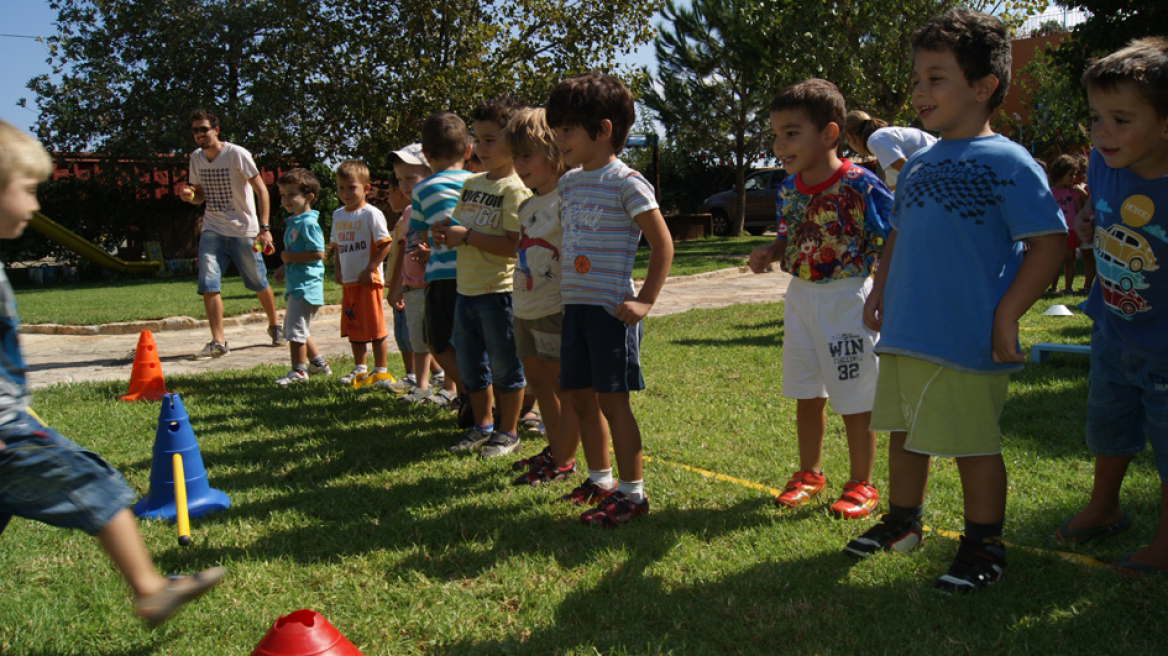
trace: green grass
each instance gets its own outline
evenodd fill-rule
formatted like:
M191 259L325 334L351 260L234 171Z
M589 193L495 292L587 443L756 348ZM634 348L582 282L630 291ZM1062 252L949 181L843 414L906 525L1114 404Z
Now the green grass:
M1157 653L1168 640L1163 581L1131 582L1099 569L1066 562L1046 551L1042 540L1088 498L1093 465L1083 442L1088 363L1084 356L1059 355L1014 377L1002 423L1010 490L1006 538L1011 544L1007 582L981 594L949 599L931 591L932 580L947 567L957 544L934 534L911 556L884 554L856 564L838 550L867 524L832 520L821 505L802 511L777 511L767 492L704 477L666 463L684 464L777 488L796 467L794 402L781 397L782 304L690 312L647 320L643 354L648 390L632 395L648 455L646 485L654 510L634 525L612 531L585 529L570 508L548 502L567 487L511 488L508 463L448 456L443 448L457 438L452 419L440 411L398 408L383 393L340 389L326 379L283 391L270 385L283 367L167 379L182 395L213 485L231 495L232 509L193 522L194 545L180 549L169 524L142 523L147 545L163 571L190 571L221 563L231 571L224 584L152 634L131 618L127 591L90 537L16 519L5 533L0 560L0 655L248 654L278 616L304 607L318 610L366 654L864 654ZM122 383L54 387L35 393L35 408L53 427L110 459L140 494L146 492L158 405L116 402ZM1150 454L1137 456L1124 487L1124 505L1136 522L1132 530L1085 552L1106 561L1150 541L1159 515L1159 485ZM961 531L960 485L952 461L937 460L930 483L926 521L935 528ZM1039 316L1052 303L1077 299L1045 299L1024 318L1023 341L1087 342L1088 320ZM824 461L833 495L847 474L843 424L830 414ZM887 474L883 435L874 480L886 492Z
M121 321L148 320L184 315L199 318L205 317L202 299L196 292L197 280L192 277L178 278L121 278L109 280L49 285L17 284L16 291L22 322L27 323L54 323L72 325L87 325ZM763 237L737 239L717 237L677 244L671 275L686 275L745 265L745 255L756 246L771 241ZM261 311L261 307L254 294L244 288L241 277L235 276L223 279L222 294L225 317ZM325 304L340 303L341 287L332 282L331 268L325 277ZM636 257L633 278L644 278L650 249L642 248ZM274 284L277 306L284 308L283 284Z

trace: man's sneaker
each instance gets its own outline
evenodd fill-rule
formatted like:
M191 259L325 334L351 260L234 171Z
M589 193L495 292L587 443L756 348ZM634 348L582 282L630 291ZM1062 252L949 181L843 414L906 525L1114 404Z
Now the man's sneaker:
M569 502L574 505L583 506L590 506L601 502L615 492L615 488L609 489L601 487L590 479L586 479L583 483L575 488L569 493L558 498L554 501L560 501Z
M410 405L415 404L420 404L426 402L431 401L431 389L424 389L416 387L410 391L397 399L398 403Z
M479 456L481 459L485 459L504 456L514 453L519 448L521 441L518 436L512 436L500 431L494 431L491 436L484 446Z
M432 393L423 400L437 407L449 407L454 403L459 401L457 393L441 389Z
M282 377L274 381L277 386L286 387L293 384L305 382L308 380L308 374L304 371L293 369Z
M935 583L935 588L946 593L964 593L984 588L1003 580L1006 561L1004 548L998 544L973 540L961 535L958 551L946 574L939 577Z
M845 485L841 497L830 508L831 513L840 518L847 519L861 519L868 518L877 505L879 497L877 489L866 481L849 480Z
M774 499L775 504L782 507L796 508L809 502L822 491L825 485L825 477L821 474L816 474L809 471L802 470L794 473L785 486L784 492Z
M212 340L205 345L202 350L190 356L192 360L206 360L221 357L229 353L229 347L225 344L219 344Z
M414 389L416 385L414 378L410 375L407 375L402 378L389 385L388 389L392 392L398 395L402 395L407 393Z
M553 464L549 464L537 469L534 469L517 477L512 484L516 486L537 486L543 484L548 484L567 480L572 475L576 472L576 464L574 460L567 468L561 469L557 467Z
M339 378L338 381L341 385L350 385L359 377L367 374L368 372L365 368L355 368L347 374Z
M478 448L488 441L494 434L490 431L484 431L474 427L467 429L460 441L453 445L447 447L448 452L453 453L457 453L471 451Z
M282 326L277 325L275 326L269 326L267 331L272 340L272 346L277 347L286 345L287 343Z
M326 362L319 366L309 362L307 366L307 372L310 376L319 375L331 375L332 371L328 363Z
M583 523L594 526L611 527L627 523L639 516L648 512L649 508L648 496L640 503L635 503L629 499L621 491L614 491L596 507L583 513L580 518Z
M553 458L551 446L549 445L535 455L515 461L512 465L512 471L520 471L525 469L529 471L535 471L545 466L553 464Z
M857 558L864 558L879 551L894 551L904 553L914 550L921 544L923 527L919 518L910 519L890 514L886 514L881 517L881 521L869 529L859 537L848 542L843 552Z

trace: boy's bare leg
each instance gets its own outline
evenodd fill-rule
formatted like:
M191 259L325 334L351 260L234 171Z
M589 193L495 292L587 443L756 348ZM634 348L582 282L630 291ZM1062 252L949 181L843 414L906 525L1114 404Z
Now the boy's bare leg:
M1007 493L1007 476L1003 458L1000 453L995 455L959 457L955 459L960 475L964 500L964 514L967 521L979 524L996 524L1004 521Z
M305 342L305 354L308 360L310 360L319 357L320 354L314 339L310 335ZM302 363L307 362L304 358L294 362Z
M558 386L559 362L545 362L535 355L521 357L528 390L534 393L534 399L538 400L549 444L552 448L553 455L557 453L557 445L560 429L561 415L560 402L555 392ZM525 390L522 406L529 407L530 401ZM557 462L558 467L565 464Z
M481 426L494 423L493 414L493 402L492 392L493 386L488 385L485 389L475 392L467 392L470 398L476 425ZM500 430L499 426L494 429Z
M1069 250L1064 260L1064 275L1065 291L1072 291L1076 257L1075 250Z
M574 460L581 443L581 435L579 419L572 405L570 393L564 390L560 390L557 385L555 392L559 406L559 425L557 433L552 433L550 427L547 428L549 437L553 440L552 445L554 461L556 466L561 468L566 466ZM606 457L608 453L608 439L606 433L599 438L603 441L601 448ZM606 462L604 469L610 468L610 464ZM599 423L606 426L604 421L600 418ZM599 414L598 404L595 411ZM550 407L545 406L541 403L541 407Z
M415 354L411 351L402 351L401 354L404 370L406 373L413 372L415 373L415 377L417 377Z
M305 343L300 343L289 340L290 359L293 366L300 364L306 364L309 350Z
M1096 456L1092 493L1087 506L1072 518L1068 525L1068 529L1084 529L1097 528L1114 524L1120 521L1123 515L1119 497L1125 475L1133 456Z
M206 315L213 340L221 345L226 343L224 330L223 317L223 306L220 292L206 292L202 294Z
M462 384L454 347L451 343L444 352L436 353L431 346L431 354L444 369L446 377L446 384L444 384L444 390L451 391L456 389L458 393L464 393L465 389Z
M617 393L598 393L597 397L601 411L608 421L617 462L619 480L630 482L643 480L642 453L642 445L639 427L631 410L629 392L619 392Z
M263 290L257 293L256 295L267 317L269 326L277 326L278 322L276 306L273 292L270 285ZM220 305L219 316L222 322L222 306Z
M1146 547L1135 553L1129 558L1130 562L1140 563L1154 567L1163 571L1168 571L1168 515L1164 514L1168 506L1168 485L1161 483L1161 514L1158 529L1151 543Z
M1090 290L1096 275L1096 264L1094 255L1092 250L1086 250L1080 249L1084 263L1085 275L1084 289Z
M367 344L363 342L350 342L355 366L366 366Z
M593 470L604 470L611 469L609 446L610 439L608 425L601 411L597 394L592 388L569 390L572 408L577 418L580 440L582 444L588 469Z
M876 434L869 429L871 412L865 412L842 416L846 432L849 450L850 476L852 480L871 482L872 471L874 464L876 445Z
M902 431L889 433L889 503L906 508L914 508L923 506L931 461L931 456L911 452L903 448L908 434ZM966 477L962 476L963 483Z
M143 542L134 517L128 508L122 508L96 535L99 543L133 591L136 597L152 595L166 588L168 580L157 572Z
M496 392L495 396L498 402L500 414L500 425L495 427L497 431L513 434L517 434L517 428L525 389L521 388L510 392L504 393Z
M431 357L429 352L420 353L416 352L413 355L414 370L416 381L415 380L416 387L422 390L429 390L429 373L432 369L431 366L434 362Z
M381 338L383 339L373 341L373 347L375 367L381 369L387 369L388 362L388 338Z
M796 417L800 470L818 473L822 473L822 447L826 430L826 398L797 399Z

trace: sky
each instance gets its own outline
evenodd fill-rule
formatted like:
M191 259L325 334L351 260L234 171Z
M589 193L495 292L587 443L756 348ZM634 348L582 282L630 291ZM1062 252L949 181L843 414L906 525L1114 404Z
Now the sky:
M26 87L28 81L38 75L51 72L51 68L47 62L48 51L45 45L33 39L20 37L47 37L55 34L54 22L57 15L50 8L47 0L0 0L0 5L4 6L5 24L0 30L0 60L6 64L0 67L0 118L24 130L29 130L36 120L35 94ZM623 63L649 66L655 70L653 51L651 43L622 59ZM16 104L21 97L28 99L29 108L19 108Z

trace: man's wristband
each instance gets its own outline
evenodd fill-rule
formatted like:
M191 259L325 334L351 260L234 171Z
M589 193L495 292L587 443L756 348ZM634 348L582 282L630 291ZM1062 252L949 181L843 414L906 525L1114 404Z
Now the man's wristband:
M261 232L265 232L270 231L270 226L268 225L261 225L260 224L259 229Z
M469 234L472 232L468 229L464 234L464 236L462 240L462 245L466 245L468 244Z

